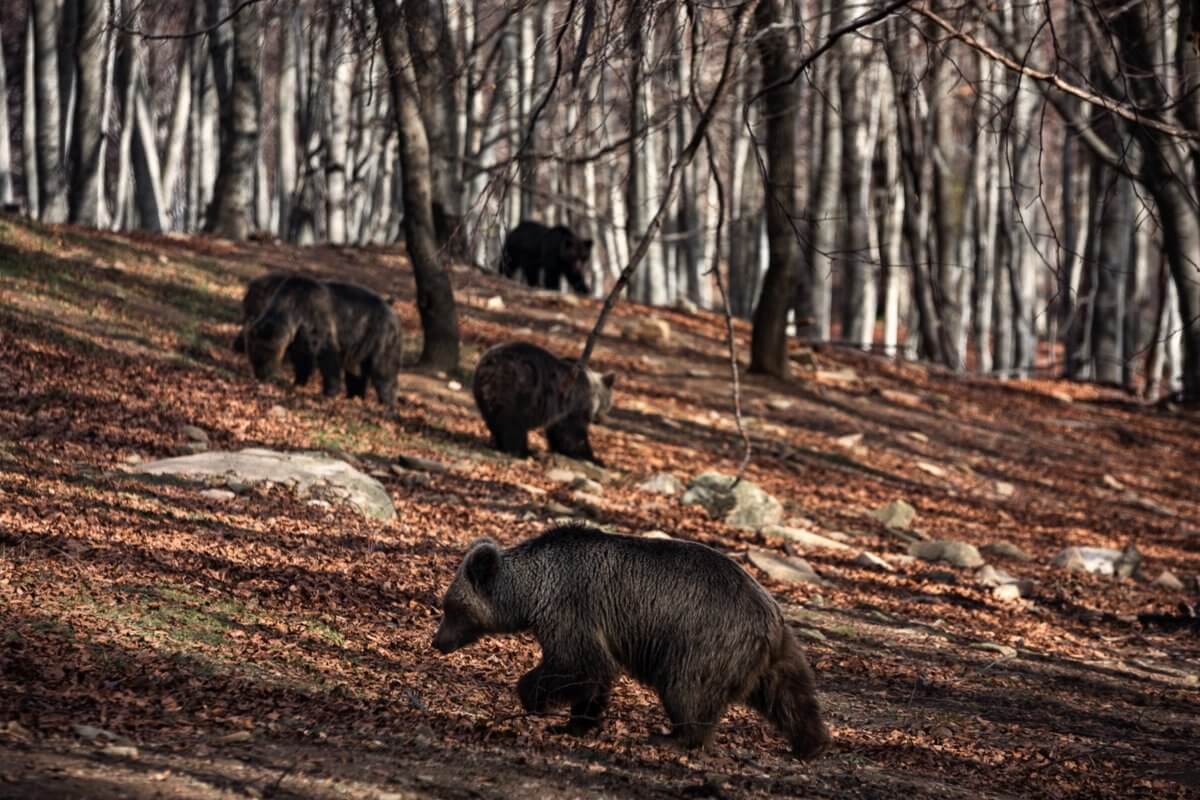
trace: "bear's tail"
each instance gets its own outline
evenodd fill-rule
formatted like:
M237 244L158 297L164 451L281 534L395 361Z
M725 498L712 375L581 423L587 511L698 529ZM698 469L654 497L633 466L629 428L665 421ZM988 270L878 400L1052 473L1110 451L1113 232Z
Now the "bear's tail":
M784 624L781 638L772 649L768 666L748 699L750 705L766 717L790 742L794 756L804 759L815 758L827 748L831 740L827 729L822 720L816 696L814 675L792 632Z

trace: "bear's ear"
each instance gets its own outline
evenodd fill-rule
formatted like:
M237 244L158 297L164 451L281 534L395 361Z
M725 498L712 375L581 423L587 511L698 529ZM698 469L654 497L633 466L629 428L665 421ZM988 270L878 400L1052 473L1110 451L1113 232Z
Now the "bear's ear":
M486 589L491 583L499 568L500 554L499 548L493 540L485 538L477 541L470 548L465 558L464 565L464 572L473 585L479 589Z
M610 389L612 388L615 382L615 373L609 373L603 374L602 381L605 386Z

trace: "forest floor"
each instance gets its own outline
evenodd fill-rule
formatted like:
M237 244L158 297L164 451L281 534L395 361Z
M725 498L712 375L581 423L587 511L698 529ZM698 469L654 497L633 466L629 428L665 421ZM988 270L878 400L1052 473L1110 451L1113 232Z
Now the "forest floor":
M636 487L652 471L670 471L683 480L709 469L734 472L741 452L732 417L723 321L717 314L654 310L672 328L670 342L653 348L621 337L621 327L649 310L621 303L595 355L595 365L618 373L615 413L592 436L608 467L600 494L581 495L547 477L549 458L514 460L492 452L468 391L470 366L486 346L517 337L576 353L598 310L597 302L539 293L466 267L453 270L464 343L463 374L405 371L397 412L278 383L257 384L232 348L242 285L268 268L292 267L356 280L397 298L413 362L420 342L411 272L398 252L101 233L38 226L0 217L0 797L228 798L979 797L1126 798L1200 797L1200 635L1139 624L1137 615L1195 602L1200 564L1200 413L1137 403L1117 391L1050 380L991 382L841 349L798 351L790 382L747 376L742 389L755 453L747 475L781 500L797 525L851 542L850 549L799 549L828 585L778 584L744 561L747 550L782 546ZM447 657L430 648L440 597L469 541L484 534L510 544L540 532L565 511L631 534L656 529L711 545L740 560L780 600L814 663L835 746L817 762L794 762L776 733L746 709L729 713L710 751L685 755L647 742L666 720L653 695L623 679L601 734L581 741L548 733L551 718L522 715L512 686L539 656L529 637L491 638ZM213 447L329 450L381 475L399 514L389 523L305 502L282 487L250 489L231 500L208 499L195 485L134 478L130 463L182 453L185 424L207 430ZM905 558L907 543L871 513L896 498L916 507L916 533L984 545L1005 539L1033 556L1029 562L995 559L996 565L1037 582L1030 599L1002 602L967 571ZM1057 568L1051 560L1065 545L1123 546L1132 541L1144 556L1140 576L1119 580ZM439 460L447 472L391 470L401 455ZM874 572L855 563L860 550L892 560L896 572ZM1164 568L1185 582L1181 592L1151 584ZM745 354L750 330L737 324L738 345Z

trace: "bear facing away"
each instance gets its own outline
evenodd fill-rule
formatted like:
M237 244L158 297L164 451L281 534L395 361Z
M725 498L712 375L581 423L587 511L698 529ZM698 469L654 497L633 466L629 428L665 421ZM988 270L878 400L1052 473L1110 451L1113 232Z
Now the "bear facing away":
M331 295L336 323L341 362L345 372L347 397L366 397L368 383L374 387L378 398L385 407L392 408L395 404L397 379L401 367L402 353L402 329L398 318L388 302L375 292L359 285L336 281L324 281Z
M599 463L592 450L588 438L588 425L603 416L611 408L614 377L611 373L602 375L590 370L577 371L574 360L560 358L540 347L527 342L516 342L494 346L484 353L475 369L472 387L475 402L492 436L493 445L502 452L521 457L529 456L528 431L544 427L550 449L567 456Z
M447 654L492 634L531 631L542 647L542 662L518 681L517 694L527 712L544 712L550 705L569 704L571 717L556 731L581 735L598 728L615 680L622 672L658 692L671 724L670 740L687 748L707 746L729 703L744 703L762 714L787 738L796 757L813 758L825 749L830 740L816 698L813 673L776 603L752 577L726 556L698 543L617 535L575 525L556 528L506 550L487 538L473 543L445 594L442 618L432 645Z
M530 286L559 290L564 277L576 293L586 294L590 292L584 272L585 266L590 258L593 243L592 239L581 239L565 226L550 227L530 220L523 220L507 234L503 245L500 265L502 274L511 278L519 269Z

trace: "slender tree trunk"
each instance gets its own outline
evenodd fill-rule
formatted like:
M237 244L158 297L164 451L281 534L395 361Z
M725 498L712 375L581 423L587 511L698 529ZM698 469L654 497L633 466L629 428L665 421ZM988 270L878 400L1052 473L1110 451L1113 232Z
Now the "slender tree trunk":
M105 93L105 66L107 58L106 34L104 29L106 4L104 0L65 0L69 4L78 2L77 37L74 50L77 69L75 84L77 88L69 162L71 179L69 202L71 222L96 227L101 224L101 194L100 171L103 148L103 104Z
M183 164L187 140L188 123L191 116L192 81L191 74L191 47L186 42L179 49L176 74L177 81L162 166L161 181L163 200L168 210L177 208L176 195ZM170 217L183 220L185 215L169 214ZM191 20L189 15L189 29Z
M209 232L234 240L246 240L250 231L250 218L258 145L258 116L260 100L258 78L261 10L255 5L244 7L233 20L233 41L231 59L231 79L226 99L221 102L221 143L218 170L206 226ZM214 68L219 96L222 81L218 55L213 44Z
M29 216L36 219L40 217L40 199L39 195L38 158L36 143L38 128L36 97L36 44L33 14L28 13L24 43L22 107L22 142L23 172L26 206L26 211Z
M905 202L903 187L901 182L899 149L894 127L884 136L885 182L887 189L887 208L881 220L880 246L881 268L883 283L883 352L890 357L895 357L898 353L900 313L900 298L905 291L906 271L902 263L904 206ZM890 90L886 90L883 95L887 98L887 111L895 112Z
M302 11L299 4L291 4L279 21L279 46L281 65L277 89L279 140L277 153L276 176L276 193L279 199L279 205L277 234L284 239L289 238L289 223L293 202L293 194L297 188L297 108L299 57L299 29Z
M874 271L877 255L872 247L870 198L871 172L878 121L878 103L871 102L868 109L867 52L856 41L845 46L838 75L838 83L842 114L841 134L843 149L841 180L842 206L845 215L840 249L844 258L842 297L842 339L868 350L873 343L876 306Z
M424 335L421 363L443 369L458 369L459 333L456 308L449 277L438 262L432 215L430 152L420 111L416 76L408 47L406 18L391 0L373 0L386 62L390 72L389 81L393 111L399 136L407 253L413 265L417 288L417 305Z
M796 215L796 128L799 99L799 81L788 81L767 91L763 98L766 127L766 223L770 260L753 321L750 370L786 379L789 369L786 336L787 315L793 294L792 283L800 251L791 224ZM754 11L763 85L770 85L795 71L798 47L790 25L789 4L784 0L759 0Z
M1123 375L1124 337L1127 273L1132 262L1130 245L1134 234L1134 205L1133 188L1130 182L1122 176L1110 174L1095 226L1092 233L1100 238L1096 253L1095 273L1097 278L1091 340L1095 379L1102 383L1121 384Z
M59 89L58 38L59 12L57 3L46 0L30 0L30 14L33 22L35 62L34 94L37 112L36 141L39 209L38 216L43 222L60 223L68 220L68 205L62 146L62 120Z
M335 244L347 244L347 180L352 81L354 66L352 52L353 46L339 10L331 10L329 27L327 52L332 63L325 65L330 71L328 127L326 135L325 184L326 235L329 241Z
M4 59L0 56L0 207L12 204L14 196L13 189L12 157L10 131L10 121L8 111L8 87ZM0 41L3 38L0 32Z

